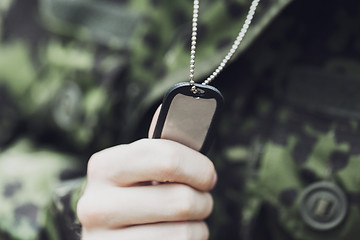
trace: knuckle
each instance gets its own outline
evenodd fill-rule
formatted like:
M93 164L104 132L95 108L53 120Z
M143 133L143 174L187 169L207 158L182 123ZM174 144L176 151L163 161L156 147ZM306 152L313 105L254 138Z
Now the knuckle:
M88 162L87 171L87 175L89 179L94 178L98 176L102 171L104 163L103 159L101 158L101 154L99 153L94 153L90 158Z
M195 200L194 198L195 198L194 194L188 187L184 186L179 186L178 188L177 201L177 205L175 209L175 213L180 219L184 220L188 220L190 219L193 212Z
M175 177L177 173L179 168L179 158L175 152L173 150L169 149L168 148L166 155L167 157L160 158L159 163L159 172L160 176L165 182L174 179L174 175Z
M94 240L103 239L104 233L106 234L107 233L97 229L91 230L82 228L81 235L81 240Z
M213 162L209 160L210 164L209 168L210 168L209 172L212 178L216 172L215 166Z
M128 146L129 145L121 144L123 145L119 145L109 148L103 150L93 154L90 158L88 162L87 170L87 174L90 179L95 178L101 177L105 177L111 175L112 171L114 169L115 163L119 163L123 162L124 159L127 159L129 154L125 154L128 152L131 152ZM122 168L115 168L118 172ZM116 160L117 162L114 161Z
M176 235L176 239L179 240L190 240L194 239L201 240L207 240L209 237L209 230L207 224L204 222L184 222L178 224L179 229L178 233Z
M80 222L84 228L91 228L97 225L99 221L99 216L101 216L97 209L95 205L85 194L84 196L82 196L78 202L76 211L77 213L78 218Z
M212 213L214 206L214 200L213 196L209 193L208 192L209 198L210 205L209 203L210 206L208 215L210 215Z
M204 218L205 218L209 217L213 210L214 202L213 196L209 193L206 193L207 208L206 208L205 212L204 216L205 214Z
M128 146L128 148L126 150L133 153L141 151L139 152L146 154L147 154L154 150L156 147L154 142L153 139L152 139L143 138L136 141L126 145L123 144L122 146Z
M147 138L146 138L142 138L140 139L135 142L134 143L142 145L145 144L143 145L147 145L150 143L148 142L152 140Z
M92 232L91 232L84 228L84 226L82 226L81 236L81 240L93 240L93 239L95 240L93 235Z
M199 226L201 233L199 240L205 240L209 239L210 235L209 229L206 223L205 222L201 222L200 221Z
M191 225L193 224L186 222L180 224L180 233L178 235L178 240L188 240L193 239L192 227Z
M208 170L209 168L207 175L206 180L207 178L207 185L210 186L213 184L213 180L216 173L215 167L212 161L209 160L208 163L209 161L209 165Z

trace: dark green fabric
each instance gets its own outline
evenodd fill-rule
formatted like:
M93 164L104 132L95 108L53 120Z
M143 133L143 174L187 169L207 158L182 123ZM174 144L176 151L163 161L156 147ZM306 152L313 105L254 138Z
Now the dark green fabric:
M287 94L288 98L292 103L317 110L324 111L333 114L342 115L346 117L360 118L360 95L358 94L360 91L360 80L359 76L350 74L346 75L339 73L330 73L327 71L319 71L319 69L303 68L294 69L289 79Z

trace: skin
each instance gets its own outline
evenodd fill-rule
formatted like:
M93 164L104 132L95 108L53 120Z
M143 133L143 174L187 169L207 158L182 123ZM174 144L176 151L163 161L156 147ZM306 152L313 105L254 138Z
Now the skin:
M83 228L82 239L86 240L105 239L127 239L136 240L145 239L149 240L168 239L206 240L209 236L209 231L204 221L211 213L213 206L213 199L209 192L216 183L216 174L213 163L205 156L183 145L169 140L159 139L143 139L127 145L120 145L100 151L91 157L88 164L87 185L77 207L77 213ZM159 108L154 116L149 132L151 137L159 111Z

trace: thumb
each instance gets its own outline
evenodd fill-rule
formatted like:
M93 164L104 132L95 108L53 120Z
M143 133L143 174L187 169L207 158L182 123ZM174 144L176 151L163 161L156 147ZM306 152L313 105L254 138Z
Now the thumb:
M148 138L152 138L153 134L155 129L156 123L158 119L160 111L162 105L160 105L155 112L153 116L152 121L149 128L148 134Z

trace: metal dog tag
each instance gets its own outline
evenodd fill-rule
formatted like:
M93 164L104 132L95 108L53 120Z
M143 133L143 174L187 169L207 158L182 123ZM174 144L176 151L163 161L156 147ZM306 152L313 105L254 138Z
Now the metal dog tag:
M202 153L206 153L210 148L214 135L214 129L218 120L223 104L223 97L219 90L211 86L207 85L195 84L198 93L194 93L190 90L192 86L187 82L177 84L169 89L163 100L163 102L154 133L153 138L159 138L172 140L181 143Z

